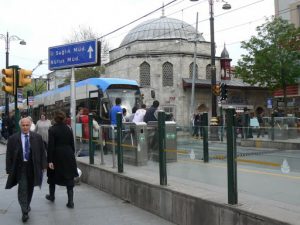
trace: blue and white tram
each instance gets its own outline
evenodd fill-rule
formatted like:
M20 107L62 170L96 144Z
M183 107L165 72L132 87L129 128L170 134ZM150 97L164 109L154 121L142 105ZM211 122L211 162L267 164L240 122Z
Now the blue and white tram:
M140 106L141 102L141 95L138 83L133 80L114 78L92 78L84 80L75 83L76 106L76 110L80 107L88 107L90 112L95 112L97 116L97 120L101 123L109 123L109 113L110 109L115 103L115 99L118 97L122 99L122 108L126 108L128 114L131 114L132 108L135 106ZM41 113L46 113L48 118L52 118L53 111L60 109L68 113L70 110L70 85L68 85L63 87L48 91L34 97L33 114L34 120L38 119Z

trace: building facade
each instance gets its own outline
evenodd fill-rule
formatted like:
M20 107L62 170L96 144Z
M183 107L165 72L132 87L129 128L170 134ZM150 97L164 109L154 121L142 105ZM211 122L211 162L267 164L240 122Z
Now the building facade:
M183 21L163 16L159 18L146 21L138 25L127 34L118 48L110 51L110 62L106 64L106 68L105 77L115 77L133 79L140 84L141 90L144 95L144 102L149 107L152 103L154 99L160 101L160 108L167 112L172 113L177 123L181 125L189 125L190 123L192 114L198 109L208 111L210 116L212 95L211 88L211 59L210 42L205 41L200 33L196 34L196 29ZM226 102L219 103L219 106L241 108L247 107L254 110L257 106L266 109L266 105L263 99L267 98L268 94L265 90L258 87L252 87L238 80L231 77L231 68L229 55L225 47L221 57L216 57L216 64L217 83L226 82L228 86L229 96ZM194 64L194 53L196 53L195 80L195 107L191 111L191 95L192 79ZM257 98L255 95L260 92L264 98ZM197 42L195 52L195 41ZM132 109L127 109L130 113Z
M287 20L292 23L294 23L296 27L299 27L300 25L300 1L298 0L275 0L275 16L280 17L283 19Z

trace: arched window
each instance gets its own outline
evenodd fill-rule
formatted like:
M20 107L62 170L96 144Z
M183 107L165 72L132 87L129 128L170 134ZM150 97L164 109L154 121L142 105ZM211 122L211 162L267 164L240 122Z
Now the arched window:
M162 71L163 76L162 77L163 81L162 79L162 85L165 86L173 86L173 65L171 63L167 62L163 64Z
M150 86L150 66L147 62L143 62L140 66L140 86L144 87L146 86Z
M189 76L192 80L193 74L193 67L194 63L191 63L189 66ZM198 79L198 66L196 63L196 67L194 68L196 68L195 73L195 79Z
M206 79L210 80L211 78L211 66L209 63L206 67Z

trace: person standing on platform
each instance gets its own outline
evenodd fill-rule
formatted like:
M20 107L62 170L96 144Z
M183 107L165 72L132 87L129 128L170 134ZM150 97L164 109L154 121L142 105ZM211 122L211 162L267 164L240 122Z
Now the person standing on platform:
M51 126L51 121L47 119L46 118L45 114L41 114L40 119L41 120L38 120L35 128L35 132L41 135L43 139L44 143L47 149L48 143L48 131Z
M20 120L19 125L20 123L21 132L18 132L9 137L7 145L6 160L6 171L8 175L7 182L5 188L10 189L18 184L18 200L21 207L22 213L22 221L25 222L29 219L28 213L31 211L30 205L33 193L34 186L40 186L41 188L43 174L43 170L46 170L47 166L46 153L42 137L38 134L30 131L31 121L29 118L25 117Z
M149 109L148 108L144 117L144 122L148 123L150 121L156 121L158 120L157 116L158 118L157 114L157 110L159 106L159 101L155 100L152 105Z
M49 194L46 195L46 199L54 203L55 197L55 185L66 186L67 190L68 201L66 205L69 208L74 208L74 203L73 199L74 193L73 189L74 187L74 178L78 176L77 166L75 156L75 149L74 142L73 133L69 126L65 124L66 114L60 110L56 111L54 117L55 123L49 130L48 153L48 167L49 167L47 172L49 188Z
M116 97L115 104L111 109L110 114L110 118L111 124L116 126L117 122L117 113L119 112L123 114L123 110L121 106L121 98L117 98Z
M144 117L146 113L146 105L144 104L142 104L140 109L137 110L134 115L133 122L137 123L138 122L142 122L144 121Z

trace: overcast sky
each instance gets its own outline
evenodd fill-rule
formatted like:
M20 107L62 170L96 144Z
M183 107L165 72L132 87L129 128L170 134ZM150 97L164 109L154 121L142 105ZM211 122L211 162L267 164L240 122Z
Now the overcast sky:
M0 34L6 35L6 31L11 35L16 35L25 40L27 45L19 45L19 41L10 41L10 65L18 65L22 68L28 69L32 69L37 66L38 62L48 58L48 47L64 44L66 39L70 38L73 31L80 26L91 27L94 32L100 35L106 34L158 8L173 0L61 0L0 0ZM253 35L256 35L255 28L265 22L265 17L269 17L274 14L274 0L228 0L233 9L226 11L222 10L222 1L215 1L215 40L217 47L217 56L219 56L225 42L231 58L233 59L232 64L236 64L242 53L240 46L240 41L247 40ZM208 0L200 0L196 3L189 0L178 0L165 8L165 16L182 20L194 26L196 22L196 12L199 12L199 30L203 35L206 41L210 41L209 18L209 7ZM160 17L163 12L159 11L117 32L106 37L111 49L118 47L123 38L129 31L140 23L149 19ZM0 68L5 68L5 41L0 38ZM48 73L48 65L46 64L41 66L34 71L34 78Z

